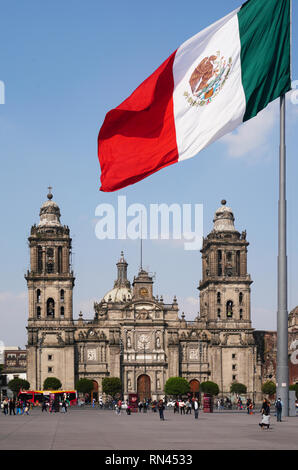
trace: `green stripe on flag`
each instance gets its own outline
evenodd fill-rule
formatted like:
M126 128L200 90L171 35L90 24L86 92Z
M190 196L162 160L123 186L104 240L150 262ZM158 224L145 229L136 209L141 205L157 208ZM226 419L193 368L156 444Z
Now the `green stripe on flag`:
M290 64L290 0L248 0L241 8L238 13L239 29L241 48L241 58L242 80L246 101L246 110L243 122L253 117L269 103L291 89Z

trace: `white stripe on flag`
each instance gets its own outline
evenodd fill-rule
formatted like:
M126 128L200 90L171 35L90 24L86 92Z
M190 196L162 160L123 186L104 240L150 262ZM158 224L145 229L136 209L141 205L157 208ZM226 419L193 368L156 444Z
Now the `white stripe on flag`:
M240 42L237 9L185 42L177 51L173 65L174 85L173 99L174 105L174 114L179 161L192 157L209 144L235 128L242 123L246 104L241 78ZM208 63L202 65L197 75L199 80L196 86L192 91L189 81L196 68L205 57ZM207 92L203 92L199 87L200 83L203 88L207 87ZM205 67L209 68L209 74L204 75Z

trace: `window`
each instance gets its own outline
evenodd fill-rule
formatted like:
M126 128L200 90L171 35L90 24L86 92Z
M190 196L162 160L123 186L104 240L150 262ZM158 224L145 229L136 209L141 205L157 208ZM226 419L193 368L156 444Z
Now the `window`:
M48 359L50 362L53 358L53 355L48 355Z
M64 307L62 306L60 310L60 313L61 317L64 317Z
M48 248L47 251L47 255L50 259L51 258L54 256L54 252L53 248Z
M236 364L232 364L232 370L236 370Z
M220 318L221 316L221 311L219 308L217 311L217 317Z
M239 294L239 304L242 305L243 299L243 294L241 291Z
M227 261L231 262L232 260L232 252L227 252Z
M47 273L53 273L54 271L54 266L52 262L48 262L47 265Z
M217 292L217 303L220 304L221 302L221 293L219 292Z
M233 301L229 300L228 300L226 304L226 314L227 318L232 318L233 316Z
M41 293L40 289L37 289L36 294L36 300L38 304L40 301Z
M55 313L55 303L53 299L52 298L48 298L47 303L47 316L50 317L54 317Z
M232 378L233 381L236 381L237 377L236 375L233 375Z
M37 306L37 313L36 311L37 315L37 318L40 318L41 316L41 307L39 306Z
M48 367L48 372L51 372L49 373L53 372L53 367Z
M236 274L239 275L240 275L240 251L237 251L236 254Z
M236 359L236 354L234 352L232 355L232 359Z
M243 318L243 311L241 308L239 314L241 321Z
M62 301L64 301L64 291L65 290L61 289L60 294L60 301L64 302Z

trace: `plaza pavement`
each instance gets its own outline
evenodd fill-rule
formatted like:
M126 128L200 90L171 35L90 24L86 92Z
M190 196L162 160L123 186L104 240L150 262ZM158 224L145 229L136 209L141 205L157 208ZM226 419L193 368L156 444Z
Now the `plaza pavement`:
M165 421L160 421L158 413L134 413L128 416L122 411L121 415L117 416L114 411L88 408L79 408L73 407L66 413L42 413L40 409L34 409L29 415L9 416L0 413L0 450L145 450L222 450L298 450L298 417L286 417L283 422L277 424L275 416L271 416L271 430L262 430L258 425L260 418L260 412L249 416L244 412L215 412L211 414L200 412L198 421L194 419L194 415L174 415L173 410L165 410Z

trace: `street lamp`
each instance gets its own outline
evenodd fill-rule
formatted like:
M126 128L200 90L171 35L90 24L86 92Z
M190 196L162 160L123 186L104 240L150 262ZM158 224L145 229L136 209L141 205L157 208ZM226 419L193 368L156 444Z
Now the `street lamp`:
M40 338L38 342L39 354L39 389L41 390L43 388L42 385L42 376L41 378L42 373L41 371L42 369L41 364L42 348L42 339Z
M121 398L123 401L124 393L123 374L123 364L124 346L123 341L121 337L120 338L120 372L121 390Z

